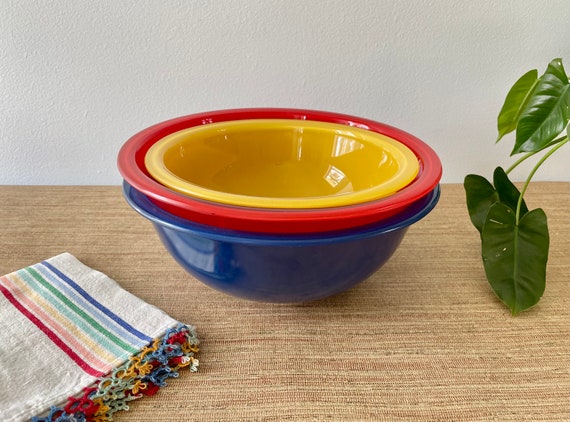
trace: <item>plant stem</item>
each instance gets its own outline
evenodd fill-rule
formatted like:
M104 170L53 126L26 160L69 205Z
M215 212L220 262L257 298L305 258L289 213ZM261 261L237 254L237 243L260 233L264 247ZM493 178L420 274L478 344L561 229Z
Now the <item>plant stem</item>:
M513 170L520 164L527 159L539 152L540 151L534 151L526 154L519 159L510 166L505 172L507 175Z
M565 144L569 142L568 137L566 139L562 140L553 148L540 159L531 171L524 184L517 202L516 217L516 225L518 226L520 219L520 211L523 198L524 195L532 178L541 165L555 152L559 149ZM517 164L532 155L532 152L530 155L526 155L515 164Z
M567 140L567 136L563 136L563 137L557 139L549 143L549 144L542 148L538 150L527 153L511 165L505 172L507 175L519 165L527 159L533 156L537 153L541 151L554 145L564 141Z

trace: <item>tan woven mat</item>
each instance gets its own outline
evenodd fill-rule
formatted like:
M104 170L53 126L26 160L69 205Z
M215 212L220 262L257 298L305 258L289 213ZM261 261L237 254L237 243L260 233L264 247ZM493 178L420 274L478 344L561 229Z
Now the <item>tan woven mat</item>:
M89 265L106 273L134 294L166 311L179 321L189 321L196 326L201 342L199 373L172 380L158 395L132 404L131 410L115 418L119 421L260 420L290 421L363 420L479 421L570 420L570 183L535 183L526 196L530 208L544 207L549 219L551 246L546 292L539 305L515 318L495 298L483 274L478 234L468 221L462 185L444 185L440 203L428 217L411 227L396 254L379 272L357 287L333 298L302 305L276 305L241 301L209 289L185 273L164 250L150 223L131 210L123 199L119 187L0 187L0 273L6 273L67 250Z

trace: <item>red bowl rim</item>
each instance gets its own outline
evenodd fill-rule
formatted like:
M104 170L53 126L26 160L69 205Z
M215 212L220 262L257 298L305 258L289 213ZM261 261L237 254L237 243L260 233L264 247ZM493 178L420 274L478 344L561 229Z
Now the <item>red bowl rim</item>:
M117 165L122 177L133 187L146 195L158 205L164 206L170 212L195 221L220 227L261 232L284 232L282 233L334 230L374 222L395 214L399 210L422 198L434 189L441 179L442 166L439 158L433 149L416 137L395 127L371 120L343 114L325 111L289 108L243 108L210 111L175 118L158 123L135 134L123 144L118 154ZM374 131L393 138L407 146L414 152L420 163L420 170L415 180L393 195L373 201L352 205L328 208L308 209L270 209L243 207L212 202L183 195L171 190L153 179L147 171L144 164L144 157L149 148L157 141L170 134L193 126L225 121L264 118L277 118L309 120L337 123Z

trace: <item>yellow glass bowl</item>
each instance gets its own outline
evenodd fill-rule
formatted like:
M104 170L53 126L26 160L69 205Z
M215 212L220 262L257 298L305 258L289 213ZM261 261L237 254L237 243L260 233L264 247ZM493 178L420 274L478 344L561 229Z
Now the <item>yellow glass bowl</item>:
M237 120L198 126L176 132L161 139L148 150L145 156L145 166L153 178L170 189L194 197L220 203L261 208L324 208L350 205L378 199L393 194L413 181L419 170L419 161L410 149L396 140L375 132L340 124L290 119L256 119L252 120Z

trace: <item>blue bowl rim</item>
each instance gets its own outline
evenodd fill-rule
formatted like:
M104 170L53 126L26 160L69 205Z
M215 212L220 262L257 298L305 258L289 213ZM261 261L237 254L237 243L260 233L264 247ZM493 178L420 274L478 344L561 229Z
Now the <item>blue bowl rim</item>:
M406 228L420 220L430 213L437 204L441 194L441 189L439 184L428 194L409 206L402 212L380 222L350 229L310 234L280 234L254 233L215 227L193 222L174 215L156 205L144 194L133 187L124 179L123 184L123 195L130 206L137 212L155 224L175 230L212 240L234 243L265 245L298 246L333 243L358 240L384 234ZM402 219L401 214L407 215L412 208L414 213Z

